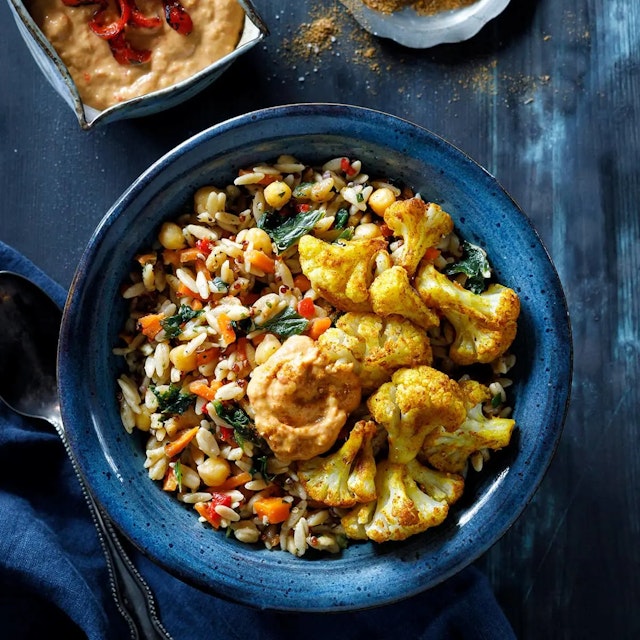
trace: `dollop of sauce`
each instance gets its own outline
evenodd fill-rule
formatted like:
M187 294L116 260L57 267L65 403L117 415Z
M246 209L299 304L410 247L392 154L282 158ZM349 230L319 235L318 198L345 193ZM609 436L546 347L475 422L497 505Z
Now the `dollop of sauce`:
M255 426L277 457L283 460L307 460L327 451L335 442L350 413L359 406L361 398L361 386L359 378L353 370L353 363L338 362L320 349L315 341L306 336L292 336L263 364L255 368L247 388L247 395L255 413Z
M237 0L183 0L181 3L193 22L193 28L187 36L177 32L163 19L156 28L125 27L127 41L137 50L151 50L150 61L142 64L122 65L115 59L108 42L91 31L89 24L96 11L96 5L67 6L60 0L30 0L25 3L31 15L67 67L84 104L99 110L103 110L118 103L171 86L192 76L234 50L241 36L245 15ZM163 4L157 0L137 0L136 5L145 16L163 16Z

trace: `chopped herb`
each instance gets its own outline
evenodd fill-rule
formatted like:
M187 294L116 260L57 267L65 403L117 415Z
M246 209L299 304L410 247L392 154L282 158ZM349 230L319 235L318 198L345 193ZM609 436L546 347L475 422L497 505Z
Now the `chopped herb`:
M348 223L349 217L349 212L346 208L342 208L335 214L334 223L334 228L339 229L344 229Z
M445 269L444 273L449 276L461 273L467 275L467 279L464 285L466 289L478 294L482 293L487 287L487 281L491 276L491 268L488 261L486 252L481 248L466 241L462 241L463 256L459 261L451 264Z
M184 394L178 385L171 384L166 391L159 391L154 387L153 392L158 400L158 410L162 415L180 414L184 413L194 400L196 395L189 393Z
M182 492L182 480L183 476L180 461L175 461L173 469L174 473L178 486L179 493L180 492Z
M255 329L255 327L251 318L248 317L238 320L231 321L231 325L236 333L246 334Z
M255 325L259 329L265 329L273 333L282 338L287 338L294 335L298 335L304 332L308 327L309 321L296 312L292 307L287 306L279 313L261 325Z
M295 199L300 199L309 198L311 194L311 191L315 184L314 182L302 182L295 187L292 194Z
M241 448L244 441L248 441L260 447L266 447L264 441L256 431L254 423L243 409L238 405L234 403L224 403L219 400L214 400L213 405L218 417L234 429L234 438Z
M265 481L270 482L275 478L275 474L271 474L267 471L268 459L268 455L263 455L257 456L253 455L253 465L249 472L253 475L260 473Z
M492 408L496 408L500 406L502 403L502 396L499 392L498 394L494 395L491 400L491 404Z
M182 332L181 325L201 314L203 310L194 310L187 305L181 305L177 314L163 319L160 322L168 338L175 338Z
M311 209L308 211L302 211L294 216L284 217L279 212L267 212L260 219L257 226L265 231L270 237L274 243L278 252L282 252L296 243L304 235L310 231L324 214L323 209Z
M213 278L212 283L211 283L216 293L227 293L229 288L227 284L218 276Z
M342 230L340 234L337 236L333 242L337 242L341 240L346 240L348 241L352 239L354 233L354 229L353 227L349 227L347 228Z
M356 199L358 203L360 203L364 201L364 197L362 193L360 192L359 191L356 195Z

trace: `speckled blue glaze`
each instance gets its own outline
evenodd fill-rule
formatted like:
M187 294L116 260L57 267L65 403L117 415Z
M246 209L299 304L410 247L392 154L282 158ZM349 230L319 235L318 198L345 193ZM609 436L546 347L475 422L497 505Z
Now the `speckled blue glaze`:
M305 104L278 107L250 113L212 127L181 144L149 168L116 202L97 228L78 266L64 313L59 352L59 387L63 417L78 463L102 505L131 542L174 575L216 595L260 608L305 611L334 611L360 609L391 603L436 585L476 559L503 535L525 508L545 474L560 438L569 396L572 371L572 350L569 319L560 280L530 221L489 174L460 151L427 130L384 113L346 105ZM283 552L252 548L201 525L193 510L168 497L146 474L142 441L123 432L118 412L116 378L122 364L111 352L127 311L118 291L131 267L134 254L150 243L163 219L173 218L200 185L228 183L240 167L275 158L282 153L294 154L307 164L342 155L360 158L370 174L395 176L450 212L462 236L487 248L499 280L517 290L523 303L520 326L514 349L519 359L513 373L514 414L519 427L510 447L494 456L484 470L468 482L465 494L442 526L404 541L377 546L370 543L354 543L340 555L298 558Z
M8 0L9 6L20 33L32 56L40 68L48 82L73 110L81 127L87 130L99 125L124 119L140 117L166 110L183 102L200 92L210 85L241 55L263 39L268 33L268 29L249 0L239 0L245 10L246 15L244 29L239 43L233 51L216 62L190 77L167 88L117 104L101 111L95 109L83 103L76 86L67 68L53 47L36 24L21 0Z

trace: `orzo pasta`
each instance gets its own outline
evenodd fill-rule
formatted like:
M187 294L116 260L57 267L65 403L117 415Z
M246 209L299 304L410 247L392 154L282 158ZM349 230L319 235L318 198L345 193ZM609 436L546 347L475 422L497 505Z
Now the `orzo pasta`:
M507 446L514 428L506 391L515 358L508 352L516 333L520 301L513 290L496 283L484 250L457 237L449 214L388 176L373 178L357 159L335 158L320 166L308 166L295 157L281 156L273 163L259 163L241 170L232 184L199 188L188 211L161 225L155 244L137 256L131 280L122 287L130 312L115 352L123 357L126 369L119 379L121 418L128 433L144 432L148 475L164 490L195 510L204 526L228 530L239 542L256 543L302 555L309 549L337 553L351 540L401 540L441 523L462 493L468 472L480 471L490 451Z

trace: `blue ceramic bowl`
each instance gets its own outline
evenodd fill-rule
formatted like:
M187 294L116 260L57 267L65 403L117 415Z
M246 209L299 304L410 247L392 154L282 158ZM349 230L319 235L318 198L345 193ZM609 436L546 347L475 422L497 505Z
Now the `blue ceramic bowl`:
M32 56L48 81L74 112L81 127L86 130L98 125L125 119L148 115L168 109L192 97L210 85L241 55L261 41L268 33L268 29L249 0L239 0L245 11L245 22L239 43L233 51L216 62L190 77L169 87L118 104L101 111L84 104L67 68L53 47L36 24L21 0L7 0L18 29Z
M533 226L493 177L460 151L427 130L387 114L352 106L321 104L281 106L247 114L215 126L184 142L149 168L115 203L95 232L79 264L64 313L59 352L59 388L62 412L73 452L96 497L130 541L169 572L198 587L231 600L263 608L304 611L354 610L391 603L430 588L468 565L495 543L523 511L545 474L560 437L569 396L572 362L570 329L561 282ZM283 154L294 154L307 164L342 155L360 158L369 172L396 177L451 213L462 236L486 248L500 280L518 291L522 302L520 327L514 348L519 361L513 371L515 415L519 428L509 447L493 457L481 474L476 474L443 525L400 543L355 543L339 555L312 559L252 547L202 526L192 509L169 497L146 476L142 443L124 432L119 415L116 379L121 363L111 352L127 312L119 292L136 252L150 243L160 223L175 216L201 185L230 183L239 168Z

